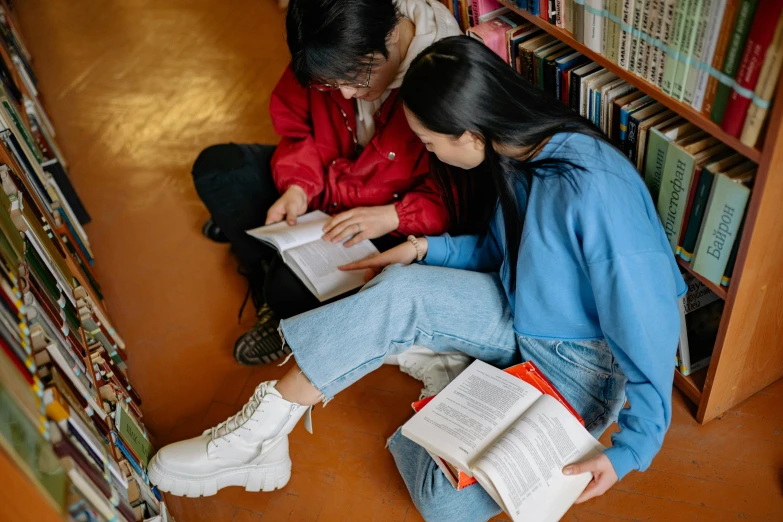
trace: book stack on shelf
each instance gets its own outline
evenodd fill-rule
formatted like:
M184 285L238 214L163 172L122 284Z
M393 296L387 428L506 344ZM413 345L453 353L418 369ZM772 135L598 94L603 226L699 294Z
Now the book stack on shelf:
M682 102L708 118L748 147L755 147L762 134L783 59L783 3L776 0L600 0L543 2L519 0L516 6L574 35L574 39L619 67L644 80L678 102Z
M54 140L55 133L41 103L29 57L6 4L0 3L0 206L0 408L0 448L35 486L41 497L28 502L46 502L65 519L77 521L116 521L171 520L159 493L149 485L145 469L153 448L141 421L140 398L127 379L124 342L111 325L102 302L101 290L94 276L92 251L82 225L90 219L67 178L67 165Z
M767 344L783 335L776 304L783 294L783 248L780 244L783 181L769 172L783 160L782 111L771 102L781 92L780 73L783 56L783 1L769 0L518 0L514 3L502 0L450 4L468 36L483 42L526 79L596 125L636 166L649 188L675 256L692 288L683 307L684 326L674 383L699 406L696 419L704 423L783 376L783 350L778 343ZM697 293L700 306L686 304Z

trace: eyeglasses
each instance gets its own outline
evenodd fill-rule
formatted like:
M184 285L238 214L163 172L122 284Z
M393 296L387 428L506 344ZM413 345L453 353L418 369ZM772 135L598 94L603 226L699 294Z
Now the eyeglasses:
M328 83L311 84L310 87L322 92L326 92L338 90L343 87L358 89L365 89L370 87L371 74L374 60L374 52L371 57L366 80L364 83L353 82L337 83L332 84Z

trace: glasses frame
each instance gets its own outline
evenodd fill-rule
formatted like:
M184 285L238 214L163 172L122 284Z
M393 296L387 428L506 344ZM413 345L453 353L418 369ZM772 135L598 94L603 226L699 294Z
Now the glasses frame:
M374 51L371 56L371 60L369 65L366 82L362 83L339 83L331 84L327 83L315 84L311 84L310 87L323 92L334 91L338 90L343 87L359 89L368 89L370 86L371 76L374 63Z

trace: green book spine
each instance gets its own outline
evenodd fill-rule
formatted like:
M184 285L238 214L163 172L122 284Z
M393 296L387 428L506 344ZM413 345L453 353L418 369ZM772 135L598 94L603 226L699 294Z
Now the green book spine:
M534 57L536 72L536 81L535 83L538 88L542 90L544 89L544 63L545 59L542 57L537 55Z
M683 219L694 171L695 160L691 155L673 143L669 143L657 206L665 232L673 252L676 253L682 226Z
M608 0L607 4L609 16L606 17L607 23L604 36L606 44L604 51L605 56L614 63L618 63L618 45L620 28L616 20L620 18L621 0Z
M691 265L696 272L717 285L719 285L726 268L731 251L734 244L750 193L750 189L744 185L733 181L723 174L719 174L715 177L701 232L697 241Z
M725 56L722 71L725 76L734 79L738 71L744 48L757 6L758 0L742 0L738 11L731 38ZM712 111L710 116L713 122L720 125L722 121L725 108L733 87L719 82L713 103Z
M697 20L697 27L694 46L692 54L690 58L687 62L683 82L683 93L681 100L686 102L689 106L693 102L697 80L701 69L699 65L705 58L705 46L708 45L707 39L710 22L719 15L715 11L718 0L703 0L703 4L701 13Z
M704 167L701 174L692 205L690 218L686 230L678 255L686 261L691 261L703 219L714 177L714 174Z
M684 85L691 59L692 59L695 46L697 31L701 16L703 4L703 0L691 0L688 6L680 49L680 53L678 58L676 71L672 81L672 90L671 95L681 101L684 95Z
M683 38L685 22L684 21L688 6L692 0L683 0L677 2L675 10L672 34L670 38L669 51L665 57L662 90L666 93L672 95L674 77L677 69L678 57Z
M657 204L666 158L669 139L657 129L651 129L648 138L646 158L644 170L644 179L652 197L653 202Z
M729 257L723 277L721 279L721 286L728 287L732 276L737 257L745 222L745 216L742 221Z
M0 380L0 438L3 446L11 455L17 463L24 467L29 474L37 481L37 485L48 494L53 504L63 511L65 504L68 484L66 478L66 474L46 438L30 421L14 398L10 390L6 388L4 383Z
M135 421L126 410L124 406L118 406L115 412L115 422L118 433L122 439L142 462L145 468L148 464L153 452L152 445L149 441L145 432L137 425Z

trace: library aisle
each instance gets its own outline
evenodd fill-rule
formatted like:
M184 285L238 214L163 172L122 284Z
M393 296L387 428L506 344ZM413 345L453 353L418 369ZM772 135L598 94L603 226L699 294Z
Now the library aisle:
M211 144L230 141L272 143L276 140L267 110L270 93L287 60L283 15L272 0L125 0L121 2L16 0L16 8L64 154L70 161L73 181L94 219L88 229L109 311L127 343L131 378L144 400L145 421L158 446L196 434L235 413L259 381L283 375L283 369L275 366L252 369L237 366L232 357L233 340L253 322L250 306L238 325L237 314L246 290L227 247L208 242L199 232L207 215L191 184L190 166L200 150ZM384 445L386 437L409 416L420 385L393 367L385 367L314 412L315 435L309 436L300 425L292 435L293 478L285 490L269 494L229 488L207 499L167 498L178 522L333 521L421 521ZM675 389L674 420L664 447L647 473L634 473L601 498L571 509L565 520L774 520L783 512L783 408L783 382L778 382L704 427L696 424L691 404Z

